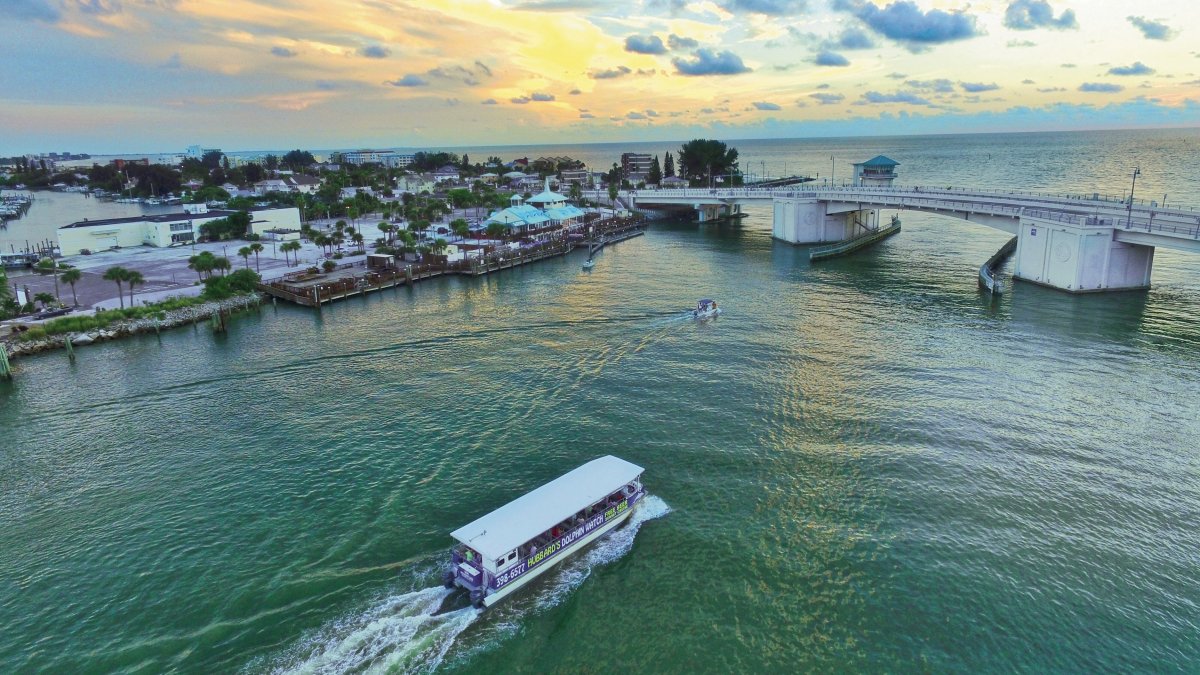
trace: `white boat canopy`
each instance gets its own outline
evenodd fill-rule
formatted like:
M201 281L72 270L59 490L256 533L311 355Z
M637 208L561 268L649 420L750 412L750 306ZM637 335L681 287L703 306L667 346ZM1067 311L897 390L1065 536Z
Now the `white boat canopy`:
M595 459L543 485L453 532L451 536L479 553L486 559L497 559L549 529L558 523L603 499L639 477L645 469L624 460L610 455Z

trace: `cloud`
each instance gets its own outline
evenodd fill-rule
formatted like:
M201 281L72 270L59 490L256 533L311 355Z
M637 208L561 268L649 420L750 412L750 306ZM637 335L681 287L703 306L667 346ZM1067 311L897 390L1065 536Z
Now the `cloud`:
M510 102L520 105L524 105L529 103L531 99L525 95L520 97L514 97L510 99Z
M386 81L387 84L397 87L414 87L427 86L429 81L415 74L407 74L396 80Z
M865 0L834 0L834 8L849 11L877 32L893 40L918 45L937 44L970 38L981 34L976 25L975 17L960 10L946 11L935 9L924 12L911 0L899 0L881 9Z
M665 54L667 49L661 38L655 35L641 36L643 35L631 35L626 38L624 46L625 51L635 53L656 55Z
M702 108L699 112L706 114L712 114L716 111L712 108Z
M1063 87L1049 87L1047 88L1039 88L1036 90L1040 93L1045 93L1060 92L1067 91L1067 89Z
M673 33L668 36L668 47L673 51L687 49L693 49L699 47L699 43L697 39L682 37Z
M580 119L594 119L595 117L592 113L582 112L578 115Z
M885 77L889 77L887 78L902 80L906 78L908 74L897 72L892 72Z
M427 75L437 78L460 81L469 86L476 86L480 84L481 77L489 77L493 74L490 69L479 61L475 61L471 68L464 67L460 65L441 66L433 68L427 71Z
M654 118L659 117L659 113L657 111L650 109L649 109L644 112L648 116L646 117Z
M602 8L607 5L601 0L529 0L525 2L512 5L514 9L521 10L552 12L560 11L565 12L572 12L582 10L593 10Z
M777 111L781 110L781 106L777 104L770 102L762 101L760 102L752 102L755 109L766 111Z
M873 48L875 45L868 34L864 31L854 28L846 28L837 39L836 45L842 49L850 50L867 49Z
M625 115L626 119L635 120L639 120L646 119L645 115L639 112L635 111L630 111Z
M335 82L327 80L318 80L314 82L316 89L324 91L330 91L335 90L339 87Z
M1036 47L1037 43L1027 40L1009 40L1006 46L1010 48L1017 48Z
M930 91L938 93L952 93L954 90L954 84L951 80L942 78L931 80L909 80L904 83L912 89L924 91Z
M535 92L530 95L530 100L538 102L545 102L554 101L556 97L552 94L539 92Z
M619 67L590 72L588 76L593 79L615 79L631 73L633 71L629 67L623 66L617 66Z
M1035 84L1035 81L1031 79L1024 79L1021 84L1030 85Z
M725 0L721 4L723 8L731 12L740 12L755 13L772 16L783 16L802 13L806 8L806 0Z
M481 102L482 105L498 105L498 101L493 98L489 98L482 101Z
M1155 69L1149 67L1139 61L1129 66L1118 67L1114 67L1109 70L1107 74L1121 76L1130 76L1149 75L1155 73Z
M360 49L358 53L365 58L379 59L385 58L390 55L390 51L385 47L378 45L370 45Z
M58 21L61 16L60 12L50 0L8 0L3 10L7 16L18 19L41 21L51 23Z
M823 93L814 93L809 95L809 97L815 99L822 105L833 105L844 101L845 97L843 94Z
M831 85L827 83L823 83L819 85L817 85L816 89L821 90L830 89Z
M1148 19L1140 16L1128 16L1127 19L1130 23L1140 30L1146 39L1161 40L1170 40L1175 36L1175 32L1166 24L1162 22Z
M1106 83L1083 83L1078 88L1079 91L1093 93L1114 93L1122 91L1124 88L1122 85Z
M122 8L119 0L75 0L75 3L79 10L85 13L103 16L118 14L122 12Z
M729 75L748 72L752 69L745 66L740 57L730 51L715 52L707 48L700 48L690 59L674 58L672 62L679 73L686 76Z
M570 96L571 95L578 95L582 94L582 92L579 88L574 88L568 92Z
M169 69L179 69L183 67L182 59L179 53L175 51L164 63L160 64L160 68Z
M1069 9L1064 10L1057 18L1054 17L1052 8L1047 0L1015 0L1010 3L1005 12L1004 25L1010 29L1019 30L1031 30L1042 27L1061 30L1070 29L1075 29L1079 27L1073 10Z
M275 56L282 58L289 58L297 56L298 52L288 48L280 46L271 47L270 53Z
M849 61L844 55L825 50L818 53L814 59L814 63L819 66L842 67L851 65Z
M889 94L882 93L874 91L867 91L862 97L859 104L872 104L903 103L913 105L933 105L930 101L912 92L902 92L900 91Z
M965 92L972 93L979 93L988 91L992 91L1000 89L1000 85L993 83L988 84L984 83L979 83L961 82L960 85Z

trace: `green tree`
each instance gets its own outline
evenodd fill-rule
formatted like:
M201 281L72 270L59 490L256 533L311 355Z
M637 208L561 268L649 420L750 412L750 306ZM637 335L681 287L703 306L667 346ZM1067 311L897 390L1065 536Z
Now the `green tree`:
M465 239L469 234L470 230L469 225L465 219L459 218L454 220L450 223L450 227L453 233L461 239Z
M204 153L200 161L203 166L211 172L221 167L221 161L224 155L218 150L215 150Z
M493 222L488 224L486 231L489 238L494 239L504 239L508 229L504 224L497 222Z
M71 268L62 272L60 276L61 281L68 284L71 288L73 297L73 305L77 307L79 305L75 289L75 284L81 280L82 274L78 268Z
M258 242L254 242L249 247L254 254L256 259L256 272L260 272L259 258L259 254L264 251L264 246Z
M39 292L34 295L34 301L41 303L43 312L47 309L49 305L55 301L55 296L47 292Z
M646 183L656 185L661 183L663 176L658 157L656 154L653 158L652 163L647 175Z
M738 151L717 140L695 139L684 144L678 152L680 174L692 181L699 181L707 186L711 181L712 177L738 171Z
M298 252L302 247L300 241L291 241L289 242L285 242L279 246L279 250L285 253L285 264L289 264L288 252L297 252L296 261L298 265Z
M189 257L187 266L197 272L200 280L203 281L206 275L211 278L212 272L215 268L216 257L210 251L204 251L199 254Z
M438 237L430 247L430 252L436 255L440 255L444 254L448 247L448 243L445 239Z
M123 300L123 283L129 274L128 270L120 266L115 266L107 269L102 276L103 279L115 282L118 288L118 295L121 309L124 309Z
M226 202L231 198L230 194L222 188L217 186L209 186L198 189L191 194L190 203Z
M237 254L244 258L245 269L249 269L249 264L248 259L253 252L249 246L245 246L238 249Z
M227 257L219 256L214 256L213 269L221 272L221 276L225 276L226 272L232 269L232 265Z
M337 267L337 263L332 260L325 260L322 264L323 270L327 273L332 272Z
M671 177L675 176L675 166L672 152L668 151L665 155L663 169L664 177Z
M125 281L128 283L130 296L130 306L134 307L134 288L138 285L143 284L145 280L143 276L139 271L131 270L126 276Z
M608 187L608 195L615 208L615 206L617 197L619 193L619 185L615 182L609 182Z
M574 181L570 184L569 191L569 198L577 204L581 201L583 197L582 185L579 181Z

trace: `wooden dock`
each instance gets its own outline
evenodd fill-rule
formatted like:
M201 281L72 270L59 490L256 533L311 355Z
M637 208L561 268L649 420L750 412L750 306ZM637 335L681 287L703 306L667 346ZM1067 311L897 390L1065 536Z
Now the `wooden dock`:
M537 246L520 249L498 249L483 257L445 263L415 263L391 268L367 269L365 260L342 264L327 273L304 270L290 273L279 279L257 285L258 290L272 297L308 307L320 308L324 303L404 285L410 286L419 281L447 275L459 275L476 277L568 254L584 242L578 243L569 239L557 239ZM640 219L616 219L594 224L601 232L600 246L606 245L644 234L644 225Z

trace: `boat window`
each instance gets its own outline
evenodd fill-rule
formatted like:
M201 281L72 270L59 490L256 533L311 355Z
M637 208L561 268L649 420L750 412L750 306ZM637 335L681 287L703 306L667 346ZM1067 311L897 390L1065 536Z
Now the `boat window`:
M510 552L507 558L510 561L516 558L517 554L518 553L514 550L514 551Z

